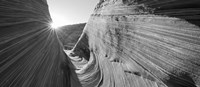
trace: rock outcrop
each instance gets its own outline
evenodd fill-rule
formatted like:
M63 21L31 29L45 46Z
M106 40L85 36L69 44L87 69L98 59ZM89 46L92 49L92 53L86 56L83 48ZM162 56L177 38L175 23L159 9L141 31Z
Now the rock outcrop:
M71 52L71 54L67 51L77 68L77 73L83 87L200 87L200 29L199 25L200 17L200 0L194 0L187 1L179 0L111 0L100 0L100 1L85 28L81 37L76 45Z

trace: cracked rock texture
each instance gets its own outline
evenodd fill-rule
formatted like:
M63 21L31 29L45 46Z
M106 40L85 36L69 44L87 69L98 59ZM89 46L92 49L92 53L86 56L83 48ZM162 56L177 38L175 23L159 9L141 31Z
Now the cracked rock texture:
M0 87L200 87L200 4L200 0L126 0L100 0L84 29L82 34L78 41L75 45L72 50L63 50L64 48L58 38L59 33L49 27L51 20L48 10L48 6L45 0L0 0Z

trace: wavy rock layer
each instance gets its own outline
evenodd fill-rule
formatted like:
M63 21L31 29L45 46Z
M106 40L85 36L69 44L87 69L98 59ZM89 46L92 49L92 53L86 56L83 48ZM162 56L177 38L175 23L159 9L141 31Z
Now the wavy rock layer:
M67 51L76 67L78 76L83 87L152 87L200 87L200 30L199 25L200 15L200 0L194 0L187 1L177 0L105 0L101 0L95 10L85 28L81 37L71 53Z

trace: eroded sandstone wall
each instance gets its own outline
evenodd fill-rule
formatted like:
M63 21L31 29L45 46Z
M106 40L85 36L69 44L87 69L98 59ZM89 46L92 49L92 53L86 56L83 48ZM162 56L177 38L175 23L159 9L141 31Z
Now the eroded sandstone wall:
M76 76L75 72L73 71L73 67L65 53L63 51L63 47L59 42L55 31L50 28L49 24L51 23L51 19L49 13L48 6L46 0L0 0L0 87L81 87Z
M78 69L77 73L83 87L153 87L200 87L200 29L199 25L200 13L200 0L191 0L187 1L179 0L100 0L99 4L96 6L95 10L85 28L81 37L74 48L71 53L71 58ZM90 56L84 56L85 53L90 54Z

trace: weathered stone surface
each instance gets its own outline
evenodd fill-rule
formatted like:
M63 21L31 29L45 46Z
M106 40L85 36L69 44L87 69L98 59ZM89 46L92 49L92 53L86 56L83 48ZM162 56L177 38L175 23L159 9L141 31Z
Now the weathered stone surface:
M67 51L77 68L77 73L83 87L153 87L200 87L200 30L199 26L200 16L200 0L181 1L183 0L138 0L100 0L100 2L97 6L94 13L91 17L84 30L82 36L73 49L71 53Z

